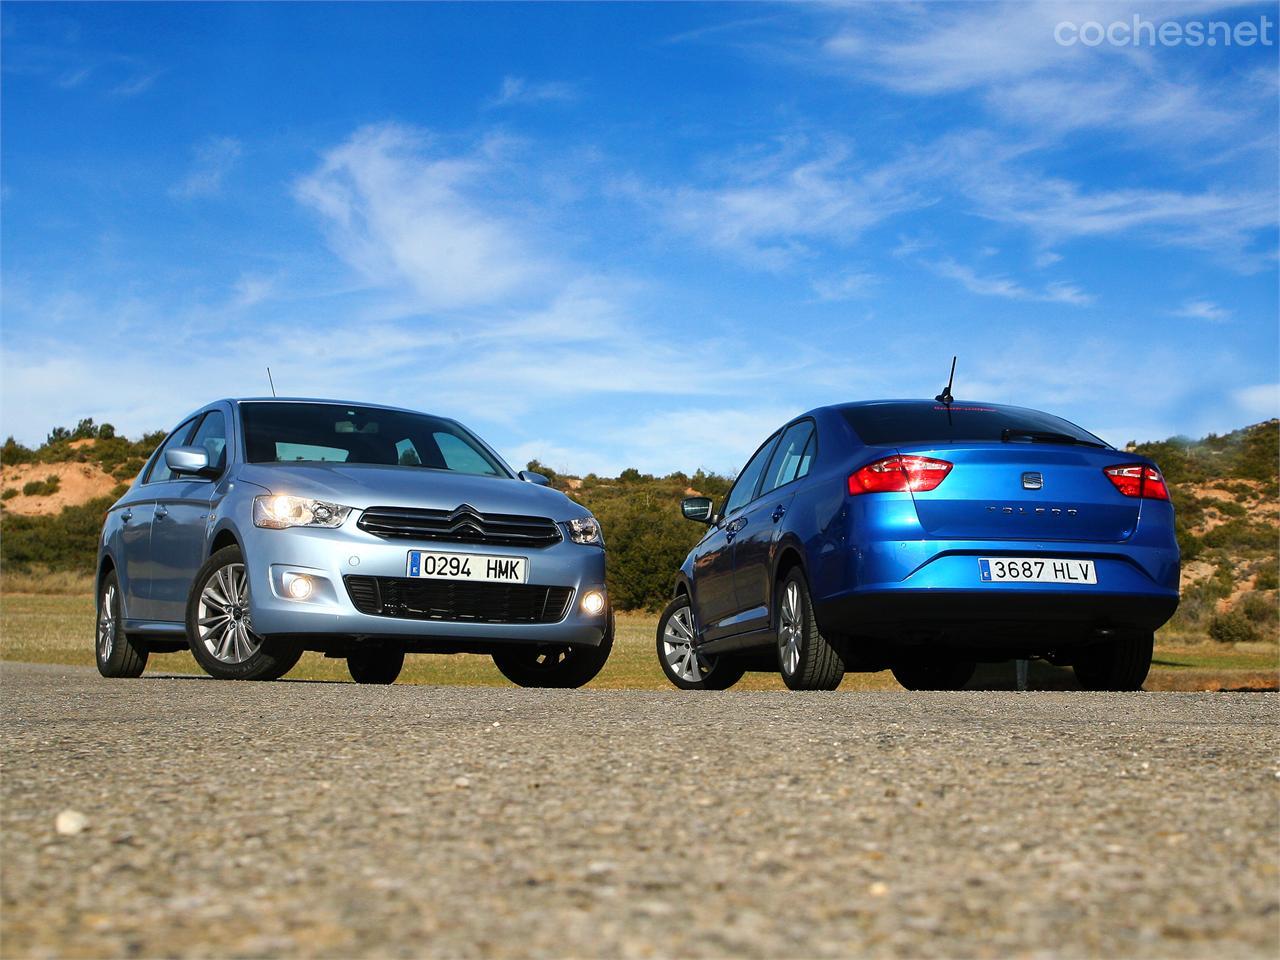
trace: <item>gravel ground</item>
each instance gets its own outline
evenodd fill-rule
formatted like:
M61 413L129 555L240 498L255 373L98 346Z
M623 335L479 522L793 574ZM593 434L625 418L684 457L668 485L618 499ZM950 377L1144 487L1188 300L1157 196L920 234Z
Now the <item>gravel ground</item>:
M5 664L1 669L3 956L751 956L1275 956L1280 949L1278 712L1275 694L888 693L818 694L540 691L309 683L220 683L191 677L109 681L77 668Z

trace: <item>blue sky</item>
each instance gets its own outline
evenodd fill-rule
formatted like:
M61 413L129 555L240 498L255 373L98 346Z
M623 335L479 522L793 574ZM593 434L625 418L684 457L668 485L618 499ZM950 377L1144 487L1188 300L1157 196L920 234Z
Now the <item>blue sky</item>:
M789 415L824 403L889 396L932 396L958 352L957 396L1038 406L1069 417L1114 442L1226 430L1278 413L1276 5L1270 4L462 5L3 5L1 431L35 443L52 427L89 415L133 434L165 425L214 396L264 394L268 363L282 393L384 401L460 417L520 465L531 456L570 471L737 469L755 444ZM1153 23L1270 21L1271 46L1062 46L1053 36L1060 22L1130 22L1135 14Z

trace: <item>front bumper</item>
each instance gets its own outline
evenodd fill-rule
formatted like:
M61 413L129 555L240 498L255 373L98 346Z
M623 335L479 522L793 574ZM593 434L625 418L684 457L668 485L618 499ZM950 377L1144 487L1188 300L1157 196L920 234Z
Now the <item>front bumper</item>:
M251 614L255 631L263 636L430 639L465 649L470 643L482 649L497 644L572 644L597 646L604 640L609 608L592 616L583 611L580 600L587 591L605 591L605 555L602 548L565 542L537 549L383 539L360 530L350 518L340 529L252 529L244 538L244 551L250 580ZM405 578L410 551L436 548L446 552L528 558L528 584L572 589L564 618L555 623L496 623L467 620L411 619L362 613L354 605L343 579L346 575ZM306 600L292 599L288 591L289 578L303 574L311 580L312 590Z

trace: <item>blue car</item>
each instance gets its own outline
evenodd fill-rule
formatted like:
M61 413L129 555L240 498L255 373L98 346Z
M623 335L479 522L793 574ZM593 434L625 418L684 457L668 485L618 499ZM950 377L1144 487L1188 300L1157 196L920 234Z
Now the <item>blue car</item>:
M1180 561L1168 488L1155 463L1106 443L1065 419L1026 408L950 399L892 400L829 406L804 414L771 435L745 464L723 505L695 496L682 501L683 515L708 527L679 570L674 598L659 622L656 652L670 682L683 689L725 689L750 669L778 669L790 689L835 689L846 671L890 670L908 689L958 689L969 681L978 662L1034 657L1071 667L1086 690L1138 690L1150 669L1154 633L1177 608Z
M513 471L496 452L457 421L397 408L335 401L270 399L218 400L182 419L106 517L98 549L96 654L100 673L110 677L139 676L151 652L189 649L206 672L219 679L276 679L293 667L305 649L344 659L357 683L392 683L402 670L405 653L476 653L490 655L503 675L523 686L576 687L600 671L612 647L613 623L606 592L604 543L600 525L586 509L552 488L537 474Z

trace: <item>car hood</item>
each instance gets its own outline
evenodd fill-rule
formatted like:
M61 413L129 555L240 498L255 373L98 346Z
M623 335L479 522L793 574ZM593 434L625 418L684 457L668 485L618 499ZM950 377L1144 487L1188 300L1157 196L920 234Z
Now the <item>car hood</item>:
M270 493L307 497L334 502L362 510L374 506L391 506L449 510L467 504L479 512L543 516L560 522L590 515L585 508L554 489L516 479L479 476L434 469L355 464L299 463L286 465L246 464L239 471L239 479L266 488Z

